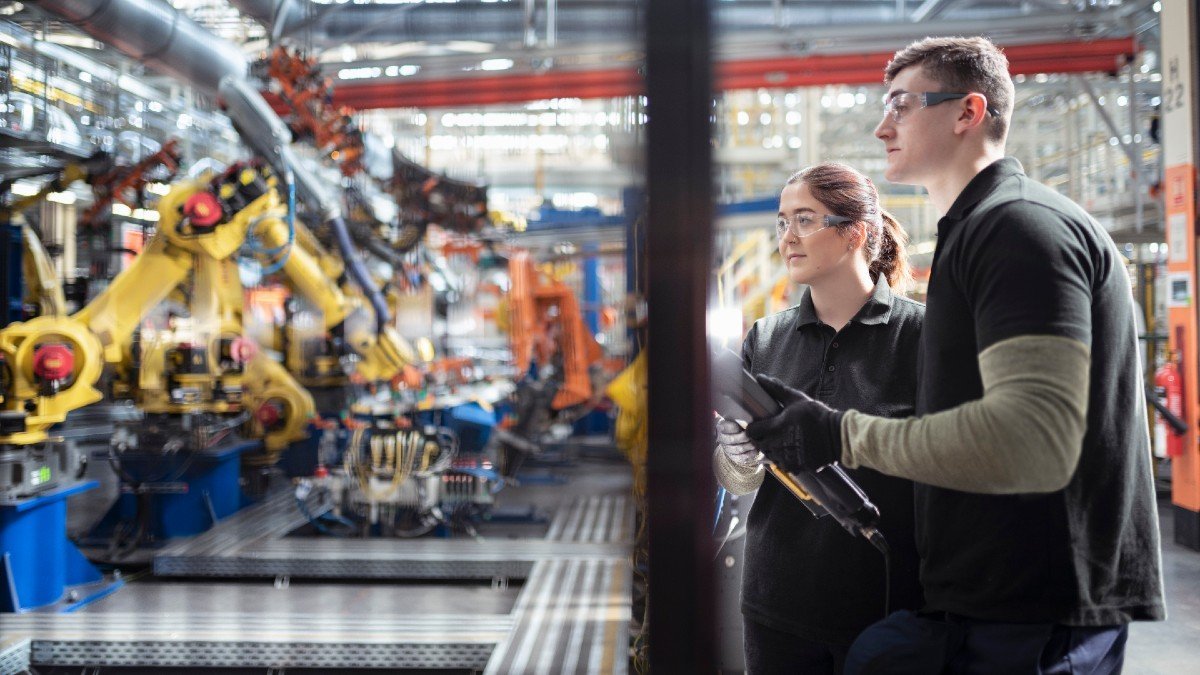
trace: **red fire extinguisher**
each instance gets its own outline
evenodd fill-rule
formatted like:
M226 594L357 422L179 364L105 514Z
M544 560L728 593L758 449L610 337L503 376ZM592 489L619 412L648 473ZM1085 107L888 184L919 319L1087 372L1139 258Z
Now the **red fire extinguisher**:
M1155 373L1155 383L1157 391L1166 409L1178 420L1183 420L1183 384L1179 369L1174 359L1169 358ZM1161 415L1156 415L1156 423L1164 428L1159 436L1166 438L1166 453L1168 457L1178 457L1183 455L1184 447L1184 438L1183 433L1173 426Z

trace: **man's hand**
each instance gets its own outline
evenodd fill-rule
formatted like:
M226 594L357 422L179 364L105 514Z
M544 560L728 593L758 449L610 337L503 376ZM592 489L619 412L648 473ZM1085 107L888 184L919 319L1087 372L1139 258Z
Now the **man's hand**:
M728 460L735 465L746 468L752 468L762 463L763 456L751 441L739 423L731 419L727 419L717 414L715 418L716 438L718 447Z
M841 455L841 421L843 414L770 376L757 375L756 380L784 409L772 417L752 422L746 427L746 433L767 458L786 471L813 470L839 460Z

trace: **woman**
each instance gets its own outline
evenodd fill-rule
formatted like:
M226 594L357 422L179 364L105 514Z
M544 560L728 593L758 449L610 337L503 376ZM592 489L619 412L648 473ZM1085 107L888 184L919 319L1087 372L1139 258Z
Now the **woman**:
M779 252L793 282L809 285L798 305L757 321L745 339L742 358L750 373L771 375L833 407L899 417L911 415L914 409L918 339L925 307L898 294L910 277L905 248L907 236L900 225L881 209L873 182L849 166L825 162L792 175L781 192L776 232ZM713 463L719 482L734 495L760 489L749 515L742 600L748 673L840 673L849 645L864 628L894 609L916 609L921 601L912 525L912 483L865 469L847 471L882 511L882 529L891 547L890 584L885 584L885 564L881 554L863 539L850 536L830 517L814 518L802 503L773 479L765 480L761 456L736 422L718 419L718 446Z

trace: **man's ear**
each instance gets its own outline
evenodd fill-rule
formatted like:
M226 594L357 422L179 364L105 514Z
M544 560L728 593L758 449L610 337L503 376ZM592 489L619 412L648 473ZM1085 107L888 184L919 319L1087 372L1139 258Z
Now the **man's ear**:
M978 93L970 93L959 101L960 114L956 120L955 133L965 133L971 130L979 128L987 122L988 117L986 97Z

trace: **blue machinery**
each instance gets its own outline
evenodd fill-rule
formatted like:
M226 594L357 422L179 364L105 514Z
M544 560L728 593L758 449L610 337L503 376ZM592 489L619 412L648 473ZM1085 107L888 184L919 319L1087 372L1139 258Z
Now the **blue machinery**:
M164 461L162 455L127 455L121 460L122 482L132 490L122 495L94 531L95 535L110 535L115 528L140 521L142 530L132 542L136 545L140 539L159 541L200 534L247 504L240 487L239 456L260 446L259 441L244 441L201 452L183 453ZM22 612L51 606L68 613L113 592L124 584L119 578L108 582L67 537L67 498L98 487L95 480L54 487L37 495L0 502L0 549L3 553L3 583L0 595L0 612Z
M192 536L204 532L221 520L233 514L251 501L241 490L240 457L246 453L252 453L261 447L260 441L239 441L210 449L164 456L159 453L121 453L119 471L123 492L105 517L93 530L89 538L109 539L116 534L128 540L128 547L140 546L144 542L164 542L172 538Z
M75 547L66 537L66 500L69 496L97 487L95 480L66 487L55 488L39 495L0 504L0 548L3 552L3 592L0 596L0 612L22 612L53 604L65 599L64 611L71 611L114 591L124 582L103 583L103 576Z

